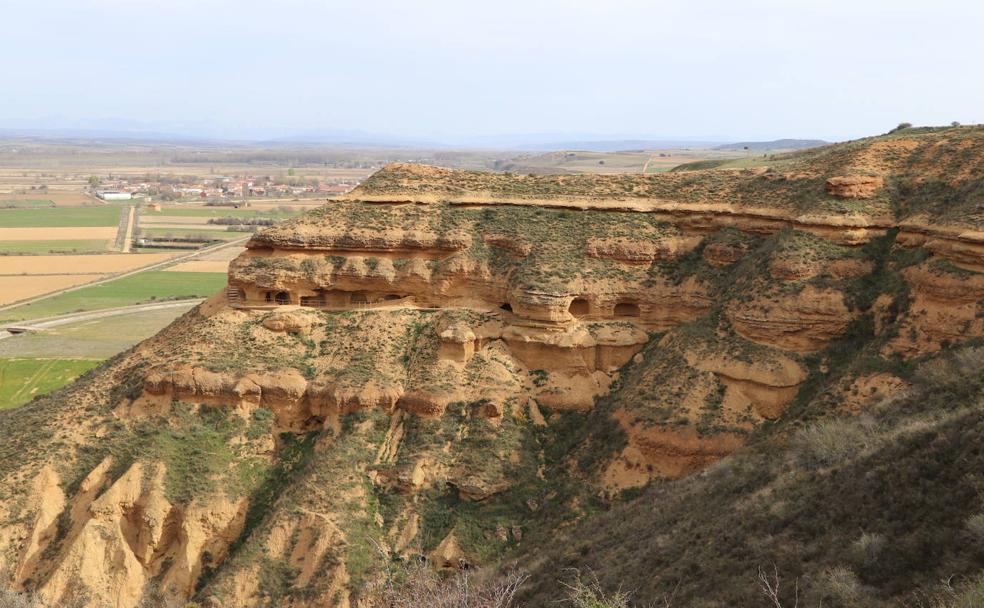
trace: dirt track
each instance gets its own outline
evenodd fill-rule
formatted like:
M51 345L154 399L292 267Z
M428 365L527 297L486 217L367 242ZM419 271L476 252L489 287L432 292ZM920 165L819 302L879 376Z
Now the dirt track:
M30 330L28 331L39 330L102 318L139 312L185 307L203 302L204 298L176 301L163 303L143 304L104 310L79 313L73 313L50 318L27 321L21 323L9 324L6 327L15 327ZM14 335L4 329L0 329L0 340L8 338Z

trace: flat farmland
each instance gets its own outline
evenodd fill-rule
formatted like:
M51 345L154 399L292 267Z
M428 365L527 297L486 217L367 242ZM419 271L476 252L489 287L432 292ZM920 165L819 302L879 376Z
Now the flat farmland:
M100 204L93 198L81 191L81 185L71 190L59 191L50 190L46 192L29 191L21 193L5 192L0 192L0 208L35 207L55 206L62 207Z
M177 221L171 222L148 221L144 218L141 218L141 223L145 229L150 228L161 230L186 230L193 227L195 230L216 231L228 231L230 225L216 224L210 224L202 222ZM188 218L176 217L169 219L178 220L199 219L197 218ZM154 220L159 220L164 218L154 218Z
M157 333L178 317L194 307L196 303L189 303L183 306L154 310L144 310L94 319L82 320L69 324L16 335L0 340L0 358L67 358L106 359Z
M222 289L227 284L227 274L220 272L182 272L146 271L103 283L60 294L32 303L19 306L0 312L0 322L13 322L78 312L120 307L150 302L207 297Z
M78 254L107 252L113 242L106 240L77 239L49 240L38 240L0 241L0 256L50 254ZM4 259L0 258L0 268L4 263Z
M100 253L111 249L117 236L122 207L114 205L90 205L82 206L27 208L0 208L0 254L6 255L80 253ZM6 263L0 258L0 275Z
M65 385L87 371L99 365L100 361L95 359L37 358L0 358L0 409L19 406L37 396L42 395Z
M170 227L160 228L156 227L140 228L140 235L146 237L158 239L179 238L213 239L218 240L232 240L246 236L251 233L240 231L235 231L227 230L225 226L218 230L204 227L200 228L190 228L182 226L183 227Z
M43 228L37 227L0 227L0 241L25 241L48 240L114 240L117 233L117 227L47 227Z
M200 272L227 273L229 264L232 260L245 251L245 247L230 246L214 251L208 252L197 257L193 260L183 262L170 266L164 270L167 272Z
M116 254L92 255L11 256L0 258L0 275L15 274L44 274L48 273L67 274L87 273L92 274L109 274L133 270L141 267L163 262L179 254L175 253L160 253L156 254Z
M66 207L50 207L31 209L0 209L0 228L49 227L111 227L115 229L119 224L121 207L117 205L94 205L92 206Z
M182 272L205 273L228 273L229 261L205 260L192 260L187 262L180 263L163 270L166 272Z
M164 207L160 212L145 211L141 219L147 219L155 217L165 217L172 218L176 217L189 218L219 218L223 217L242 218L271 217L269 218L280 219L297 215L299 211L279 211L275 208L271 209L216 207L218 206L199 206L176 205ZM287 206L310 206L306 201L304 205L299 201ZM284 203L278 203L278 207Z
M73 275L50 275L0 276L0 305L9 304L59 290L80 285L100 279L103 275L83 274ZM0 258L0 266L1 268L5 258ZM0 317L4 316L4 312L0 312Z
M0 210L11 209L27 209L51 207L56 207L55 203L49 200L35 199L4 199L0 194Z

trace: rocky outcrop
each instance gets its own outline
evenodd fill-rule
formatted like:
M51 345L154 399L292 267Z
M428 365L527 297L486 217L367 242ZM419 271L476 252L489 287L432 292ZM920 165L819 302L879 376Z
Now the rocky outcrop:
M839 198L850 199L869 199L884 185L884 180L881 176L871 175L850 175L848 176L839 176L828 178L825 183L826 193Z
M620 411L616 416L628 436L628 446L615 458L611 461L603 474L601 484L609 491L620 490L644 485L654 478L678 479L703 468L726 456L744 444L744 438L734 433L720 433L709 436L700 436L694 428L675 429L663 427L649 427L635 423Z
M856 315L848 309L844 301L844 294L836 289L824 289L808 286L794 294L767 294L745 302L734 302L727 307L727 315L737 333L750 341L797 352L808 352L820 350L842 334Z
M138 461L96 498L92 491L106 483L104 476L109 463L96 468L65 510L70 522L60 532L65 536L58 541L63 549L50 557L37 557L36 548L52 546L50 536L37 544L32 543L20 566L21 578L32 581L40 594L54 602L86 597L92 605L102 604L125 608L137 605L152 579L159 579L163 592L174 598L187 598L193 590L203 565L203 555L217 563L221 562L229 546L238 535L245 516L245 503L219 497L211 502L203 500L187 507L172 504L165 495L164 483L165 471L163 464L144 465Z
M907 312L901 317L896 335L883 349L886 354L898 353L905 357L913 357L937 351L947 345L952 345L971 338L984 336L984 318L981 311L984 298L984 274L964 270L930 261L905 270L903 275L911 287ZM877 304L887 307L892 299L883 299Z
M669 238L660 238L649 240L643 240L646 235L637 235L632 237L609 237L605 238L593 237L588 239L586 246L587 255L595 258L616 260L632 264L647 264L659 260L671 259L690 251L698 245L701 239L698 235L681 236Z

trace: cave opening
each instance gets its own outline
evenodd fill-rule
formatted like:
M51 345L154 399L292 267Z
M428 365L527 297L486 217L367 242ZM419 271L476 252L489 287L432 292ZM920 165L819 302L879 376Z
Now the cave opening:
M615 316L624 317L640 317L640 309L639 305L633 302L620 302L615 305L614 312Z
M588 315L590 312L590 306L588 301L583 298L576 298L570 303L569 310L570 314L579 317Z

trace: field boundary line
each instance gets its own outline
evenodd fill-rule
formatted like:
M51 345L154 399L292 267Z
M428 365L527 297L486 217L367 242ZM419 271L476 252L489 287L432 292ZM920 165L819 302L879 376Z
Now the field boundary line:
M0 306L0 312L41 301L55 296L106 283L144 272L155 270L179 263L191 260L196 257L228 247L241 245L249 240L253 235L240 238L209 247L204 248L185 255L180 255L167 260L135 269L111 275L106 278L51 292L5 305Z

